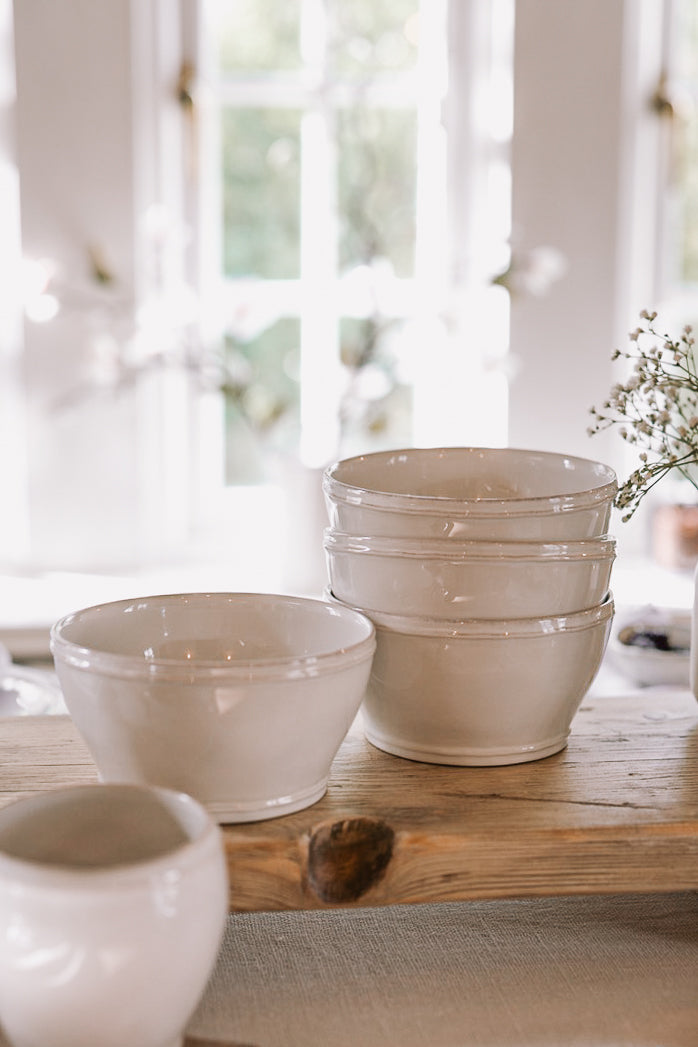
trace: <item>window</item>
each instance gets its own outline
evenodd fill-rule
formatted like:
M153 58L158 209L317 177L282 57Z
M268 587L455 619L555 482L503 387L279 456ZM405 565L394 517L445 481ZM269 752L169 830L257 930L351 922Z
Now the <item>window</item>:
M18 509L1 521L4 556L12 563L90 570L146 566L243 549L222 512L228 478L253 499L246 485L263 475L264 447L292 448L307 463L389 442L513 444L557 448L614 461L615 449L586 440L587 410L610 385L610 352L627 327L630 308L647 304L634 270L653 256L656 239L637 246L638 213L657 215L656 201L640 177L651 166L635 147L635 130L647 116L647 82L636 76L642 55L659 64L661 33L641 29L665 10L661 0L590 0L581 6L556 0L441 0L376 2L145 0L136 4L48 5L42 0L17 0L3 37L16 67L17 97L6 91L8 119L1 124L5 186L21 193L21 253L31 261L49 258L59 313L42 324L28 319L4 346L0 458ZM520 291L520 263L547 246L564 258L567 268L545 295ZM6 238L6 272L17 272L19 247ZM256 529L252 501L236 520ZM10 229L16 222L16 200L2 203ZM254 34L239 22L256 16L265 32Z
M506 292L489 284L506 265L509 218L508 144L511 131L511 2L454 5L450 15L445 2L409 0L297 0L274 14L259 0L203 3L203 44L200 61L206 108L198 191L208 199L209 249L219 259L223 306L220 335L225 347L228 481L249 481L259 474L259 441L296 450L306 464L322 464L337 456L389 446L441 440L444 390L468 368L471 388L467 423L447 437L466 441L468 429L484 442L506 442L506 386L495 366L506 351ZM465 57L456 55L449 84L448 26L479 47L478 66L465 70ZM471 125L458 103L478 95L480 119ZM463 329L463 303L476 296L480 301ZM424 382L425 358L439 380ZM469 251L458 243L468 223Z

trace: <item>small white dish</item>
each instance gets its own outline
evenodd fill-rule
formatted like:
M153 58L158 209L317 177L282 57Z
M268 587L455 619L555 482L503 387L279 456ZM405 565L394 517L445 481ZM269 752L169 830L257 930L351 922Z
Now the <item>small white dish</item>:
M641 687L665 685L687 687L690 683L691 610L675 608L665 608L649 604L643 607L628 608L618 615L609 641L607 657L610 667L634 684Z
M67 713L61 690L54 673L44 670L18 665L13 662L10 652L4 645L0 643L0 717L35 715L58 715Z

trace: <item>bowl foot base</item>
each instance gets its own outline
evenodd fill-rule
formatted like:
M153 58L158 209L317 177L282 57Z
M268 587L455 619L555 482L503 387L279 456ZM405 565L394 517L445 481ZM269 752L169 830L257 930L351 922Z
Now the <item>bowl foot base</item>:
M365 726L364 733L367 740L375 747L391 755L418 762L457 766L500 766L535 761L550 756L564 749L567 744L569 733L519 748L494 748L482 749L463 747L426 748L419 745L384 735L369 726Z
M253 822L271 819L300 811L318 802L326 793L328 781L327 776L312 786L288 796L281 797L266 801L248 802L202 801L210 814L219 824L232 824Z

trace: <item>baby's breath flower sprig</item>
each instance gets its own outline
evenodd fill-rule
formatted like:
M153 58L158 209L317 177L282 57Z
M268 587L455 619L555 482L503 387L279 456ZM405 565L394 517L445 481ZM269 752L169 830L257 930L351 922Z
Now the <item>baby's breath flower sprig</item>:
M698 488L690 467L698 465L698 374L694 352L695 341L690 325L685 326L677 339L659 332L655 324L657 313L644 310L640 313L640 325L628 336L632 347L626 351L616 350L612 359L629 361L630 371L625 381L616 383L600 409L592 407L590 412L594 420L588 430L589 436L614 426L625 441L637 447L640 464L619 488L615 503L618 508L625 511L622 520L629 520L646 494L667 474L676 470Z

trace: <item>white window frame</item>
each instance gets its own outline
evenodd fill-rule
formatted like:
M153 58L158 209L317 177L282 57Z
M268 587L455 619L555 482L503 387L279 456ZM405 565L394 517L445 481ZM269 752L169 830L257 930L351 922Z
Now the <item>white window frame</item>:
M396 316L411 320L417 386L414 435L418 442L466 442L479 431L481 441L505 442L504 409L497 410L497 398L483 404L484 373L473 383L473 374L491 362L495 337L504 352L506 323L495 333L493 316L502 311L489 303L507 297L488 284L504 257L508 235L506 198L500 202L497 234L492 233L494 208L483 208L493 149L487 125L463 117L474 109L472 99L487 86L492 47L490 22L493 8L506 8L509 4L467 0L454 4L431 1L422 5L420 17L420 64L415 73L399 74L360 86L362 104L399 108L417 108L419 121L416 278L394 280L389 290ZM223 105L289 107L303 111L303 152L313 146L318 162L302 162L301 274L298 281L227 280L221 291L234 299L238 293L276 298L280 315L286 302L299 311L301 323L301 461L311 465L325 464L347 448L339 443L338 422L342 383L338 339L338 317L366 315L367 306L350 282L340 279L337 266L331 170L334 165L332 134L333 106L352 102L352 91L346 84L327 87L322 72L323 4L306 0L301 9L314 32L302 34L307 46L320 51L305 56L316 78L237 76L218 83L212 60L201 47L198 61L203 83L202 158L199 168L206 180L205 193L215 216L221 213L220 163L216 162L218 114ZM459 374L470 398L470 410L464 412L461 398L448 405L443 399L461 383L445 382L436 361ZM222 256L215 232L207 238L209 259ZM489 333L489 355L480 351L485 339L472 337L479 325ZM312 225L302 215L324 213L325 220ZM208 285L216 287L216 274L208 274ZM446 24L451 53L450 84ZM452 53L456 47L464 51L462 59ZM507 142L494 147L505 152Z

